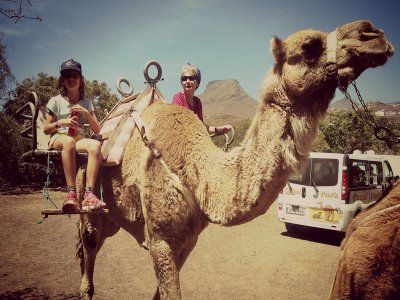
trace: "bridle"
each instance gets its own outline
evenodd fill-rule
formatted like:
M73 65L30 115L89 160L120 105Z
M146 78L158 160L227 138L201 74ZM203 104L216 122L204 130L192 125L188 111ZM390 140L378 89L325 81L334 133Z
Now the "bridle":
M330 32L327 37L327 56L326 65L328 76L331 77L336 75L337 77L337 63L336 65L337 57L337 34L336 30L331 32Z
M327 56L326 65L327 73L329 78L335 77L337 81L338 87L344 94L347 99L352 103L353 110L357 112L363 116L363 119L374 131L376 138L387 143L387 144L390 149L392 144L400 143L400 136L396 135L389 129L376 123L375 119L369 110L360 93L358 89L354 80L349 83L354 87L363 111L361 109L353 100L348 92L346 87L341 84L338 74L337 65L337 32L336 30L329 33L327 37Z

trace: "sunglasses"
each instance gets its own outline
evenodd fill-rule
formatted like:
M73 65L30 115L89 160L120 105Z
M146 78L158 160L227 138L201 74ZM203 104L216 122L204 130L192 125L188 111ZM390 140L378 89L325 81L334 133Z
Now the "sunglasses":
M62 76L63 79L78 79L80 76L80 74L75 72L71 72L67 73L63 73Z
M197 80L197 76L195 75L191 75L193 76L181 76L181 81L184 82L188 80L190 81L194 81Z

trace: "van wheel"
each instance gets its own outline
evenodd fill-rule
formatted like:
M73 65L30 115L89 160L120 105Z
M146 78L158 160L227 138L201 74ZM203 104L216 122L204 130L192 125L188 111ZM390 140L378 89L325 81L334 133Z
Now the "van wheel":
M292 233L299 233L304 227L301 225L294 224L290 223L285 223L285 225L287 232Z

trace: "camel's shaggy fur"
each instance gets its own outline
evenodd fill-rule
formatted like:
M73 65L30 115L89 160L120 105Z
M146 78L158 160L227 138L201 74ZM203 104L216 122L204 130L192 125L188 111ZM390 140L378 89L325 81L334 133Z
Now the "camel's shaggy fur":
M341 245L342 249L342 254L339 262L335 280L331 294L330 299L400 299L400 187L400 181L389 193L388 195L369 208L358 215L352 222Z
M184 108L161 103L152 104L142 116L149 129L148 135L151 145L161 153L161 159L155 158L136 132L125 148L122 165L105 169L103 176L104 195L109 209L109 215L82 217L80 232L83 247L81 254L83 268L81 290L83 297L91 298L93 294L93 275L95 258L105 238L114 234L121 227L128 231L141 243L145 242L153 259L158 286L155 298L172 299L180 298L179 271L196 243L198 236L209 222L228 226L239 225L265 213L276 198L291 173L300 168L306 160L317 132L319 122L325 113L339 82L344 88L367 68L384 64L394 51L381 30L377 29L368 21L357 21L337 28L338 45L336 55L336 73L328 72L326 53L327 33L311 30L300 31L283 40L274 37L271 41L271 50L276 62L261 86L259 108L245 139L240 146L227 153L214 145L201 121L190 111ZM93 249L84 238L89 225L96 229L97 246ZM76 183L82 188L84 173L81 169Z

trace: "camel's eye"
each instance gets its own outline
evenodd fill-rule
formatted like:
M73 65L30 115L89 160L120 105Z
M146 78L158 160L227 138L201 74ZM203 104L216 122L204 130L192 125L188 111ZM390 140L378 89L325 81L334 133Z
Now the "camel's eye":
M323 46L322 41L321 39L310 39L312 40L307 40L302 46L304 56L307 61L313 61L319 58L323 50Z

